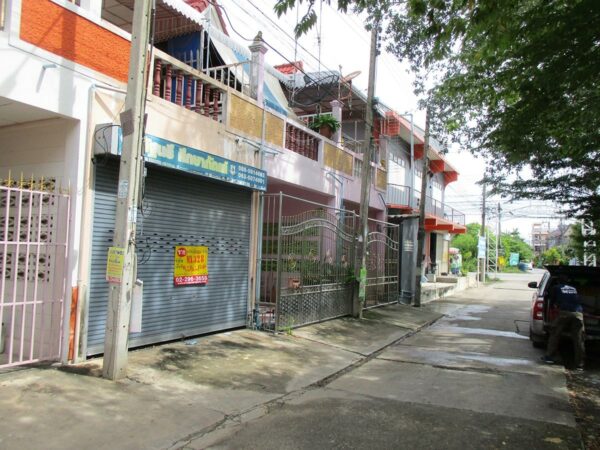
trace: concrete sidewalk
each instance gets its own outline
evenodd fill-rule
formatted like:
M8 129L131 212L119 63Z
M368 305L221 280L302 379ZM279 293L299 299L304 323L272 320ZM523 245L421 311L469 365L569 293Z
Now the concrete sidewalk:
M381 350L437 320L442 315L425 306L420 309L398 305L366 311L364 320L343 318L294 330L293 335L275 335L247 330L219 334L130 352L128 379L115 383L100 378L101 360L91 360L82 365L53 368L33 368L0 374L0 449L43 448L47 449L62 448L178 448L229 421L242 421L262 414L278 401L304 392L351 367L369 360Z

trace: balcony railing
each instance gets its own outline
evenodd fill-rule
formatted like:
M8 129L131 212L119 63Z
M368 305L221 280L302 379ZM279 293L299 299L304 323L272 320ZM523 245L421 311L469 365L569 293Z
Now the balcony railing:
M345 134L343 134L342 137L343 144L345 148L353 152L358 154L362 154L363 153L364 145L364 141L362 141L356 140Z
M465 225L465 214L438 200L434 199L430 196L426 196L425 213L456 224ZM419 208L421 197L420 191L411 189L409 186L393 184L388 184L387 193L387 204L410 207L411 205L411 192L413 192L414 198L412 204L416 210Z
M226 88L221 83L217 83L205 74L159 50L154 49L154 59L152 87L152 94L219 122L223 122L223 106L226 100Z
M242 114L250 114L250 122L255 124L260 117L257 108L262 109L259 105L253 104L252 100L243 98L248 90L247 69L247 61L239 63L211 68L201 71L157 49L154 49L153 75L150 85L151 94L218 122L228 124L238 129L230 123L235 111L228 111L234 99L242 100L244 110ZM347 144L344 149L305 126L312 118L306 117L307 122L294 120L271 112L275 116L268 119L267 128L275 137L271 144L282 145L276 138L278 130L276 128L281 122L283 137L283 146L287 149L309 159L352 176L354 167L361 162L347 150L358 151L361 143L357 142L355 148L349 149ZM255 126L250 125L245 129L240 129L243 133L258 137ZM373 184L384 190L384 178L373 176ZM237 94L234 90L242 93Z
M285 146L287 149L318 162L319 139L318 137L286 121L285 140Z
M466 222L465 218L465 214L447 205L444 205L444 219L464 226Z
M411 188L408 186L392 184L388 184L387 193L387 204L393 205L410 206L410 196Z
M228 86L246 95L250 95L250 60L237 63L207 68L202 71L211 78L216 80L223 84Z

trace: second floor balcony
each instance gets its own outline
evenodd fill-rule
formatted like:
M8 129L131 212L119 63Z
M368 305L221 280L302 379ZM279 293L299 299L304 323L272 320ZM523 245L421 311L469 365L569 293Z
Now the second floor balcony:
M247 84L239 74L247 73L250 61L201 71L155 48L153 53L152 76L150 90L151 94L201 117L199 131L220 128L227 134L253 143L255 149L261 145L280 154L275 158L267 158L266 169L271 177L314 189L323 186L323 179L314 175L329 171L338 172L351 186L346 191L346 197L358 192L361 179L362 153L330 139L310 129L302 119L297 119L292 114L288 116L259 103L245 93ZM374 163L373 190L384 193L387 185L387 175L383 166ZM377 196L372 194L374 205L378 205Z
M446 231L450 233L457 234L466 232L465 219L465 214L446 204L428 195L426 197L425 212L426 216L425 227L427 231ZM389 208L410 213L416 212L419 210L421 198L421 192L405 185L388 184L386 194L386 202Z

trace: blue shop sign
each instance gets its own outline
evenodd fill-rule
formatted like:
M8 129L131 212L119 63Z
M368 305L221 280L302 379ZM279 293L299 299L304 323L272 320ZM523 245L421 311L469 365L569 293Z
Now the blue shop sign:
M150 135L145 135L145 156L146 160L160 165L224 181L257 190L266 191L267 176L265 171L192 148Z

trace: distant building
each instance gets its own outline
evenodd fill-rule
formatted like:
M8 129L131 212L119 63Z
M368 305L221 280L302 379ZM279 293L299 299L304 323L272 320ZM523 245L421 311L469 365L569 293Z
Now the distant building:
M545 222L546 223L537 223L533 224L532 229L532 244L534 255L538 256L545 252L549 248L549 240L550 228L549 223Z
M548 248L567 245L569 242L572 231L571 224L567 223L560 223L557 228L550 231L548 235Z

